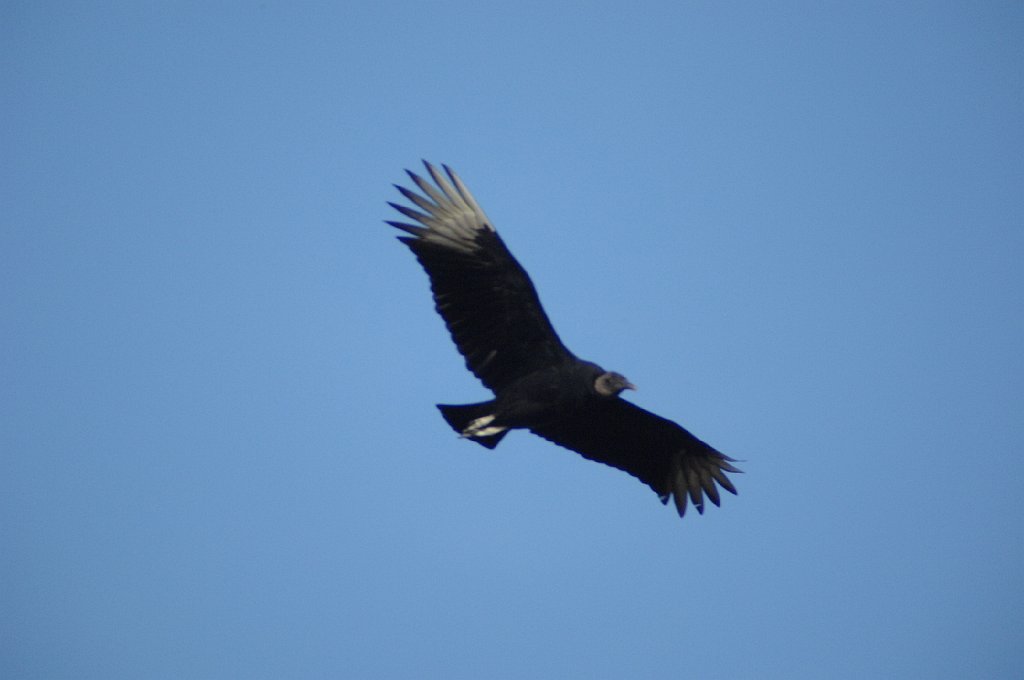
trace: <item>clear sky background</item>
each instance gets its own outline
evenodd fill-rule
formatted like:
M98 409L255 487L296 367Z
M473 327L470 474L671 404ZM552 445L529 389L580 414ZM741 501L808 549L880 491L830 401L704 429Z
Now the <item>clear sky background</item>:
M594 3L393 2L267 3L4 3L0 11L0 323L0 676L7 678L1020 678L1024 672L1024 5L1018 2ZM638 481L520 432L492 452L456 438L433 406L485 399L431 308L426 277L386 224L393 187L422 157L455 167L530 273L561 336L578 355L624 373L641 388L629 398L684 425L742 463L738 496L682 521Z

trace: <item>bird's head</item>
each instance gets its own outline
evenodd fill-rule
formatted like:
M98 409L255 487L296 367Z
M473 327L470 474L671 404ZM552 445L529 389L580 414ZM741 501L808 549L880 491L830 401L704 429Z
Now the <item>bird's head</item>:
M634 390L638 389L622 375L615 372L604 372L596 378L594 385L595 391L600 395L606 397L614 397L620 394L623 390L628 389Z

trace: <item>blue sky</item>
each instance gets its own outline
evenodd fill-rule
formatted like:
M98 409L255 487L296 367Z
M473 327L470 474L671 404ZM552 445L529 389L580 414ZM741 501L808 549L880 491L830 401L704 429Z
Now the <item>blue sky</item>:
M264 3L5 3L0 10L0 202L2 349L0 356L0 675L6 678L624 678L1001 678L1024 674L1024 413L1024 280L1024 7L1019 3ZM625 374L641 389L629 399L679 422L742 463L738 496L682 521L636 480L519 432L491 452L455 438L432 405L485 399L432 310L424 274L386 226L393 187L423 157L458 170L532 277L561 337L579 355Z

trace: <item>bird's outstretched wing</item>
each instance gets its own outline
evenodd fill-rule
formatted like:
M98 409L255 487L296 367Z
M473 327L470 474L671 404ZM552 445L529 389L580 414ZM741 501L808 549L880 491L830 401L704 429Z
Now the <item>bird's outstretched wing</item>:
M424 160L425 166L434 184L411 172L406 171L423 195L400 186L395 186L416 208L390 203L392 207L418 224L396 221L387 223L410 234L399 238L410 247L429 276L435 304L467 366L490 390L498 391L518 378L542 368L573 360L572 356L559 339L542 307L534 287L527 274L509 251L488 219L458 176L444 165L446 176Z
M700 514L704 509L704 495L717 506L720 502L718 486L736 495L735 488L724 472L742 472L732 465L733 460L714 449L677 424L618 398L599 401L575 415L545 425L530 428L535 434L576 452L588 459L604 463L629 473L650 486L666 504L671 496L680 516L685 514L688 497Z

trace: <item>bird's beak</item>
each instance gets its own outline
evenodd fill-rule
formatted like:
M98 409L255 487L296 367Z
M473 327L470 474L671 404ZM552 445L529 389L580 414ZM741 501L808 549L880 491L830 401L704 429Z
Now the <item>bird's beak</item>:
M636 386L629 382L627 382L624 387L623 389L627 389L637 391L638 389Z

